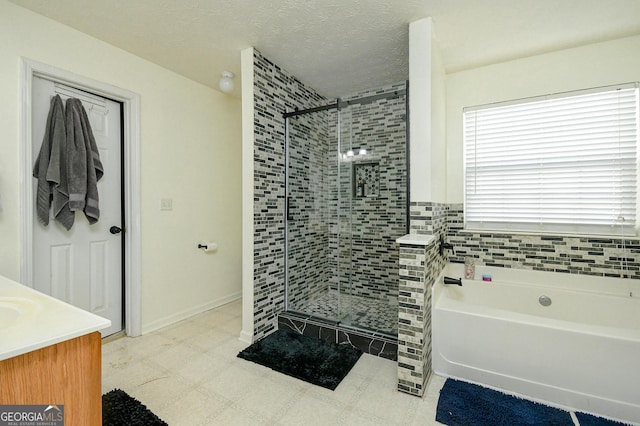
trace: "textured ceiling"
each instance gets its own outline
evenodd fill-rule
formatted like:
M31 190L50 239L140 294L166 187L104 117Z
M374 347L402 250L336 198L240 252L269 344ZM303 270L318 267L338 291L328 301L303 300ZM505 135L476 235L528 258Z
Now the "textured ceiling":
M640 0L263 0L9 0L14 3L44 15L204 84L215 88L223 69L240 74L240 50L253 45L273 61L329 98L408 79L408 23L427 16L433 17L435 36L448 72L589 43L640 34Z

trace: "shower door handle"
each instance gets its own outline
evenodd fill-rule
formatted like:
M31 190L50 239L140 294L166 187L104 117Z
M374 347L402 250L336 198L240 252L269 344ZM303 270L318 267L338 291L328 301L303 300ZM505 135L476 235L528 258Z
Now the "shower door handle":
M286 219L289 221L293 221L294 219L292 215L290 213L290 197L286 197L285 204L286 202Z

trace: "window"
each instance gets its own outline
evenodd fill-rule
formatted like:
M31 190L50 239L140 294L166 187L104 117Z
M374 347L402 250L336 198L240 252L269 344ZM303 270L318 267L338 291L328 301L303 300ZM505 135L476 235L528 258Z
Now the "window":
M618 235L635 235L638 162L638 138L639 104L637 83L468 108L464 109L465 183L465 228L472 230L518 231Z

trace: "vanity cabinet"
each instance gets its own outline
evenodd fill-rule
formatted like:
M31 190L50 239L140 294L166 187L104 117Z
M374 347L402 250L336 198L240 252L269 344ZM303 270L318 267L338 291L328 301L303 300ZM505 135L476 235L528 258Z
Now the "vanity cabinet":
M0 405L64 405L65 426L84 426L101 425L102 419L101 384L101 336L98 331L7 359L0 362Z
M55 408L47 406L63 406L64 426L99 426L102 422L101 356L102 346L100 331L111 325L109 320L63 302L0 275L0 406L4 412L14 411L11 406L37 405L50 410L44 415L50 415ZM33 421L15 421L16 425Z

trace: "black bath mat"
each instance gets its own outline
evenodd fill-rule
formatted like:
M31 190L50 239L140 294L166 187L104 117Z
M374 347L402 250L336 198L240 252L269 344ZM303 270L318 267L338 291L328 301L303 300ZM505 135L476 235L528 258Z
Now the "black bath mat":
M258 341L239 353L238 357L270 368L274 370L325 388L334 390L348 373L360 357L362 352L348 345L339 345L308 336L303 335L288 329L280 329Z
M167 423L163 421L150 411L143 404L120 389L115 389L102 396L102 408L103 426L167 426Z
M452 426L474 426L479 425L508 426L519 425L570 426L574 425L571 415L565 411L523 399L477 385L457 380L447 379L441 391L437 406L436 421Z

